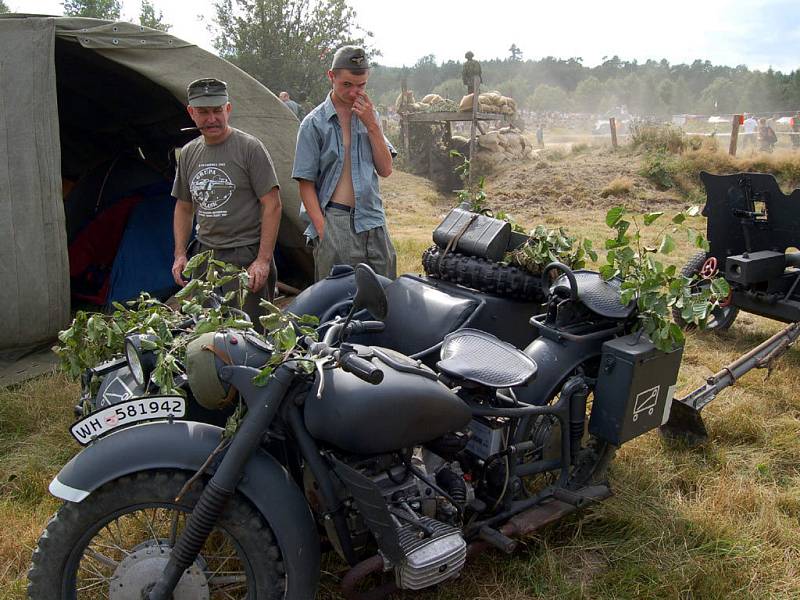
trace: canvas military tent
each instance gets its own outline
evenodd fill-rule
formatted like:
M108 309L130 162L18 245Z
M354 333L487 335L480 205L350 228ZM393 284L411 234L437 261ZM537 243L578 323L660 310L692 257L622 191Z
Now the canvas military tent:
M0 352L35 346L51 340L69 322L71 306L70 256L74 272L77 262L102 262L99 256L122 257L113 267L115 280L107 284L123 295L140 284L136 277L155 274L153 258L165 249L156 247L145 253L141 240L170 234L169 182L175 169L171 151L198 134L180 130L192 126L185 109L185 89L193 78L214 77L227 81L234 109L231 124L260 138L271 154L282 186L283 215L276 254L280 280L300 288L311 280L311 259L302 237L297 186L290 179L298 120L268 89L241 70L217 56L166 33L127 23L75 18L12 14L0 16L0 259Z

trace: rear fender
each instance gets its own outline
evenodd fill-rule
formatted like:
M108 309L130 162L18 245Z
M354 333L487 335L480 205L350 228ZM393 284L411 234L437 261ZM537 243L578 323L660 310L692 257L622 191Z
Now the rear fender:
M50 484L50 492L55 496L70 502L81 502L97 488L120 477L141 471L169 468L194 472L199 470L220 441L222 429L211 425L188 421L150 423L131 427L100 439L87 447L68 462ZM319 540L314 519L304 496L283 467L268 453L260 451L250 457L238 489L262 514L274 533L283 556L289 588L286 599L312 598L315 593L319 571Z
M577 342L555 340L541 335L525 348L524 353L534 360L537 366L537 373L535 379L527 385L514 390L519 401L534 405L545 405L560 390L560 386L571 373L581 364L593 358L600 356L602 345L608 338Z

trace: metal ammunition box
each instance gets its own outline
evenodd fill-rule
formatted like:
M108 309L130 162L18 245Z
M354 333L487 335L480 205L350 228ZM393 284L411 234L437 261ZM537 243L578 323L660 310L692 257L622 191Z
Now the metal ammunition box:
M511 225L504 221L478 214L459 208L454 208L436 228L433 233L433 240L440 248L446 248L451 241L455 240L453 250L465 254L485 258L492 261L501 261L508 247L511 231Z
M590 433L615 445L620 445L664 423L668 417L684 347L668 352L659 351L646 336L635 333L603 343L601 364L593 400L589 426Z
M740 283L744 285L768 281L782 275L786 267L786 257L785 253L764 250L737 255L728 257L725 264L725 278L730 282Z

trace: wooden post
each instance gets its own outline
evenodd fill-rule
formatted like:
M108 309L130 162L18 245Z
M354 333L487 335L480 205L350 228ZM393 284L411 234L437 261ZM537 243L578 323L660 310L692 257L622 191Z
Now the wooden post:
M410 160L410 137L409 124L406 117L407 113L405 109L407 89L405 78L402 79L401 86L401 99L399 111L401 134L401 142L403 147L405 160Z
M468 187L471 188L473 177L474 166L472 162L475 154L476 138L476 133L477 115L479 106L480 84L480 80L479 76L475 76L473 80L474 85L472 113L471 129L470 133L469 152L470 167L468 181Z
M614 117L609 118L610 129L612 144L612 149L617 149L618 145L616 127L616 121Z
M729 148L729 154L735 157L737 150L738 138L740 123L742 119L742 115L733 115L733 119L732 126L730 143Z

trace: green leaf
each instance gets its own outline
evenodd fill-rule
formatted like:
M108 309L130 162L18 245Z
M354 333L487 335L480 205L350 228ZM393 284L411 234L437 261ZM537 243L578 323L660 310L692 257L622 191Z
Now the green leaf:
M675 249L676 245L674 240L669 234L665 234L662 240L661 244L659 248L659 253L665 254L669 254Z
M299 322L304 325L308 325L315 326L319 324L319 316L309 314L305 314L299 317Z
M730 285L725 279L721 277L716 277L711 282L711 290L714 296L720 299L727 298L730 292Z
M150 339L146 338L140 338L140 345L143 350L156 350L160 347L156 342Z
M280 325L282 321L280 315L271 314L259 316L259 320L263 328L268 331L271 331L275 329Z
M610 209L607 213L605 219L606 223L608 227L614 227L619 221L622 217L625 212L625 208L622 206L617 206Z
M675 224L679 225L685 222L687 217L684 213L678 213L672 217L671 221Z
M646 213L643 218L645 226L649 226L654 222L665 213L659 211L657 212Z
M618 274L617 269L612 265L602 265L599 270L600 274L605 280L609 280Z
M180 290L175 294L175 298L180 299L185 299L190 296L194 294L201 286L201 281L198 279L192 279Z
M194 270L198 268L201 264L205 263L209 256L209 252L202 252L189 259L189 260L184 268L183 273L184 276L190 276Z
M253 379L253 384L257 386L262 386L266 385L273 372L273 367L265 366Z

